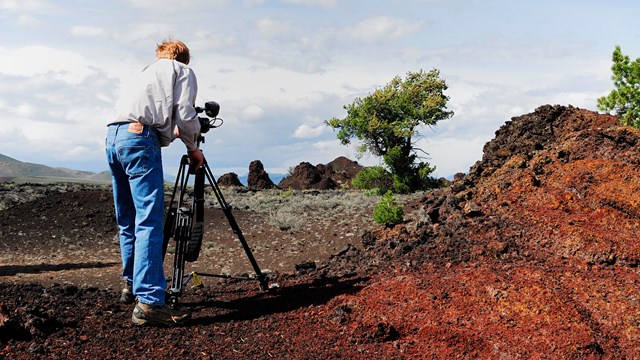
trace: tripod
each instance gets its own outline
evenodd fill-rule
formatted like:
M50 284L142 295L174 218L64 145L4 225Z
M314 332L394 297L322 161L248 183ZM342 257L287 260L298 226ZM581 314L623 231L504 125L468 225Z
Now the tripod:
M178 300L183 293L185 285L193 278L196 285L200 285L199 276L227 278L258 281L262 290L268 290L268 280L266 275L261 271L243 234L232 213L232 208L226 201L205 159L204 163L195 173L192 199L190 203L185 199L187 192L187 186L191 173L189 169L189 158L186 154L181 157L180 165L170 202L165 215L163 247L163 262L165 257L168 244L172 236L176 242L171 282L167 292L167 303L173 307L177 306ZM239 240L256 275L238 276L224 274L196 273L195 272L185 275L184 267L186 262L192 262L198 259L204 233L204 207L205 177L214 193L220 206L234 233Z

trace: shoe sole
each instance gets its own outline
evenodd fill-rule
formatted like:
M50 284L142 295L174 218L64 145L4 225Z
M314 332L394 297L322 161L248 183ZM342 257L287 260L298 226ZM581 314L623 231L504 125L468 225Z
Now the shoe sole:
M142 327L143 326L171 327L180 326L187 324L191 320L191 316L188 316L179 321L160 321L152 319L145 319L137 317L134 312L132 316L131 320L134 325Z
M137 327L145 327L149 326L156 327L173 327L186 325L190 319L186 319L179 322L171 321L173 322L163 322L159 321L149 320L140 319L132 315L132 323Z
M145 327L149 326L156 327L174 327L179 325L178 323L174 322L159 322L157 321L140 319L134 316L132 316L132 322L135 326L140 327Z

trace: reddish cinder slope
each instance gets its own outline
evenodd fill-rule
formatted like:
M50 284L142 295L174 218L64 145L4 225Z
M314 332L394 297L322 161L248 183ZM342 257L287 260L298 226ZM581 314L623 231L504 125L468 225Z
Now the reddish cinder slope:
M451 188L427 195L424 201L424 221L408 233L397 229L379 231L371 251L390 259L391 269L378 275L374 283L344 301L350 309L351 328L393 328L392 346L403 356L476 357L486 358L539 357L561 358L574 357L640 358L640 276L637 268L640 256L640 243L637 238L640 221L640 131L618 125L617 118L571 107L542 106L533 113L515 118L499 129L494 140L486 145L484 156L465 177L455 182Z

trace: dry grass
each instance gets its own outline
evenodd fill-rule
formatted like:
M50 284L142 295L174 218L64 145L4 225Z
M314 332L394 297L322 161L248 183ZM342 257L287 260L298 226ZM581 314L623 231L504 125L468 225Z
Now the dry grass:
M362 191L352 190L326 190L322 191L312 190L290 190L286 191L278 190L265 190L254 192L231 188L223 188L222 191L226 201L234 208L268 214L269 224L284 231L295 232L302 230L305 224L311 222L326 226L347 226L351 223L372 222L372 209L380 200L380 196L372 195ZM404 205L413 203L422 198L423 194L416 193L407 195L397 195L397 204ZM419 211L406 214L406 220L410 221L415 217L420 217ZM215 197L211 193L208 200L215 203Z

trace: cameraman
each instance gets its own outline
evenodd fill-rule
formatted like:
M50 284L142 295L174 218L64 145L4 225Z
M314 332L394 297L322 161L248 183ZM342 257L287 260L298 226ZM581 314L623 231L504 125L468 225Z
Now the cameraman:
M115 212L119 232L122 261L122 275L126 283L121 295L121 302L131 304L137 300L132 315L132 322L137 325L150 325L171 326L185 323L191 318L191 314L172 309L165 304L166 279L164 275L162 254L164 209L164 185L161 149L178 136L186 146L192 171L198 168L204 163L203 153L198 149L199 122L194 105L197 91L197 82L194 72L188 67L190 56L188 47L180 41L166 40L156 47L156 61L145 67L124 86L115 108L116 114L109 124L106 139L106 153L112 177Z

